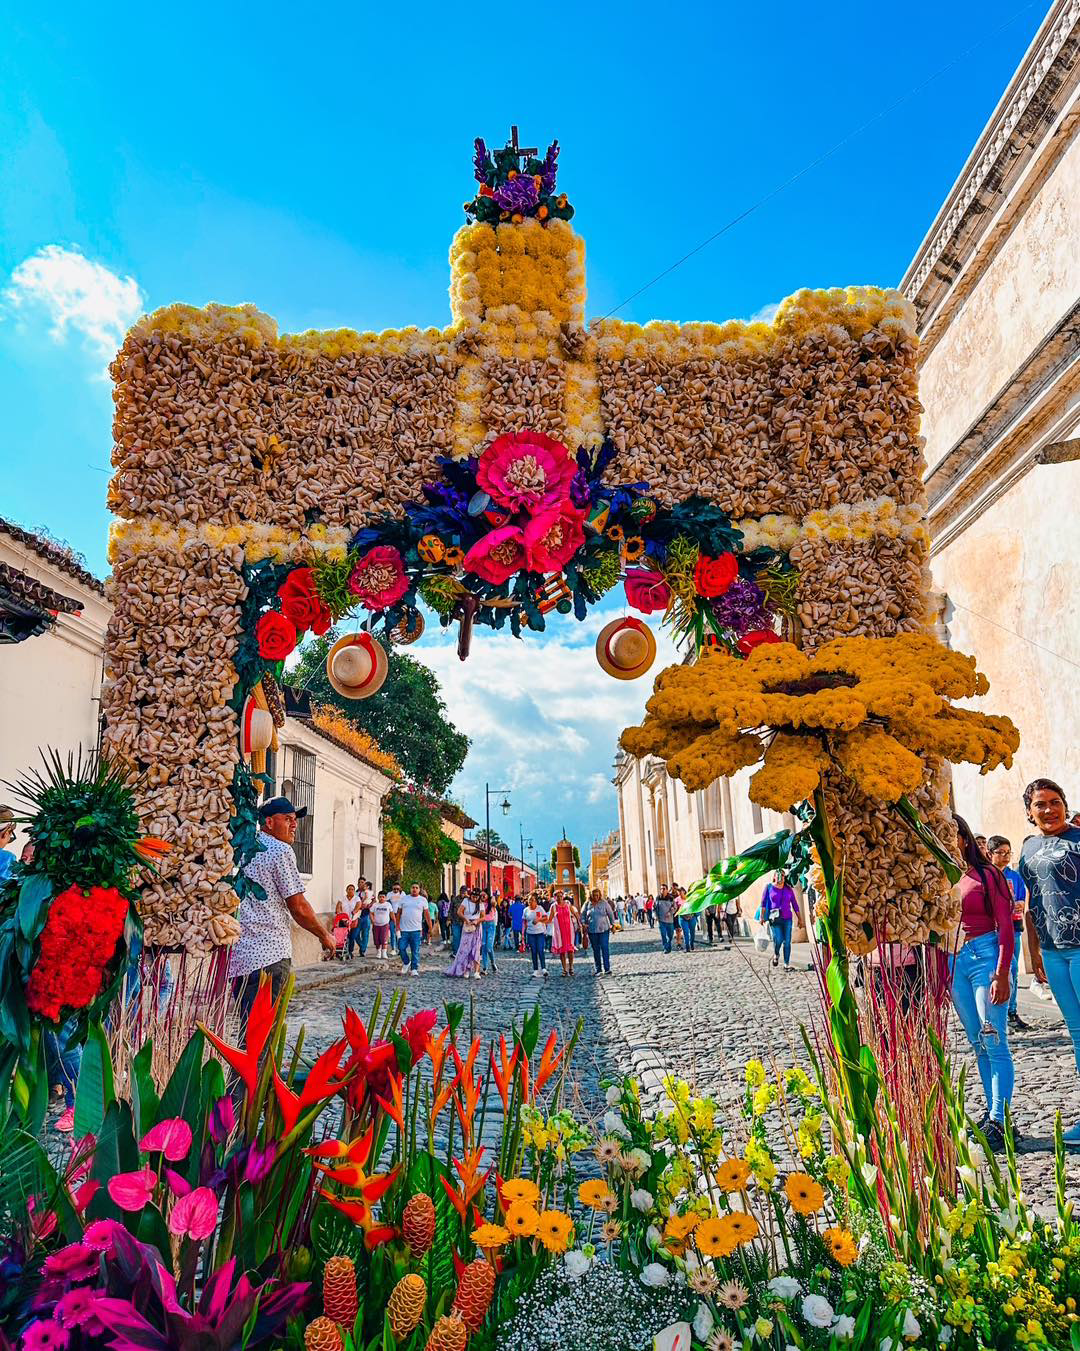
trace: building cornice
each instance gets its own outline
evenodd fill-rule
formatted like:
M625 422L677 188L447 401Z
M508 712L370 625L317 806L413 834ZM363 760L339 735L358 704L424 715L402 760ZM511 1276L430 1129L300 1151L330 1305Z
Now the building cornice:
M981 272L1013 221L1024 210L1035 187L1044 179L1070 139L1062 131L1076 116L1077 91L1080 86L1080 0L1055 0L899 286L916 307L925 356L946 324L953 308L971 288L957 283L965 271Z

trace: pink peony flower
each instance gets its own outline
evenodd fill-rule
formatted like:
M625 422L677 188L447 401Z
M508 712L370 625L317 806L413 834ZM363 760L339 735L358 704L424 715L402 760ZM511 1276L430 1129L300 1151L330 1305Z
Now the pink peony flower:
M142 1137L139 1143L140 1150L144 1152L162 1152L165 1158L171 1162L182 1160L188 1155L192 1142L192 1129L183 1118L169 1118L158 1123Z
M151 1167L145 1167L136 1171L114 1175L108 1182L107 1189L110 1197L117 1206L128 1212L141 1211L150 1200L157 1182L157 1175Z
M586 514L565 501L538 513L526 526L524 533L526 554L530 570L543 573L560 570L585 543L583 524Z
M497 438L480 457L476 475L477 485L497 502L513 511L524 509L532 510L556 504L566 498L577 467L565 445L537 432L524 431Z
M199 1240L209 1237L216 1229L218 1214L218 1201L210 1187L200 1186L178 1199L172 1208L168 1225L171 1233Z
M470 548L463 561L464 569L492 583L502 583L525 565L526 559L523 531L516 526L505 526L491 531Z
M69 1346L69 1335L65 1329L52 1320L39 1319L25 1329L22 1335L22 1351L62 1351Z
M671 600L670 588L662 573L653 570L637 569L627 573L625 581L625 592L629 605L643 613L649 614L659 610L666 610Z
M408 581L405 575L401 555L394 546L375 546L357 562L349 578L348 588L366 608L373 610L383 610L398 602L408 589Z

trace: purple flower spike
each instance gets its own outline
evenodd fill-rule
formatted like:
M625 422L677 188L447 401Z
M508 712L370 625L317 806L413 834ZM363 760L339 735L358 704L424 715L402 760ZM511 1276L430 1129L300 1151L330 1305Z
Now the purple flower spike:
M549 195L554 192L557 174L557 161L560 149L558 141L554 140L548 148L541 172L542 184L542 189L544 193Z
M482 184L486 183L488 164L488 154L484 140L476 137L474 144L475 148L474 163L474 175L478 183Z
M234 1130L236 1125L235 1106L230 1096L223 1096L217 1100L212 1111L209 1122L210 1133L214 1141L219 1144L224 1144Z

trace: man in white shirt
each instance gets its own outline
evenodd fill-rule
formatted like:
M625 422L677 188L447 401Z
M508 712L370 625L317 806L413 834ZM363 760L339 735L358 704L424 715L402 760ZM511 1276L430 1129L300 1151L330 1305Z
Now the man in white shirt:
M230 951L229 971L241 1021L246 1022L264 973L270 981L272 997L276 1001L291 970L293 922L319 939L324 949L333 955L336 950L333 937L320 922L305 896L292 845L299 817L306 813L306 806L297 810L287 798L275 797L259 807L259 851L240 871L254 887L241 902L236 915L243 932Z
M396 885L389 899L392 907L398 936L398 946L402 961L403 974L408 969L410 976L417 976L424 919L427 911L427 902L421 893L419 885L414 883L406 897Z

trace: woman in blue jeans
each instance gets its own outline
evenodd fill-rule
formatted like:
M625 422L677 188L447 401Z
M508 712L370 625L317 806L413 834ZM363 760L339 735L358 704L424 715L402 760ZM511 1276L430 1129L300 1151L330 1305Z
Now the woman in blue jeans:
M963 818L955 817L961 853L968 867L957 886L961 901L961 924L965 942L952 958L952 1002L974 1052L988 1107L979 1124L993 1150L1005 1145L1004 1108L1011 1099L1014 1083L1014 1068L1007 1036L1007 1019L1014 938L1012 920L1012 894L1001 872L989 862Z
M1064 792L1053 780L1041 778L1029 784L1024 793L1025 810L1038 833L1027 838L1022 847L1018 869L1029 891L1027 930L1035 975L1050 986L1072 1040L1078 1069L1080 1069L1080 829L1072 824ZM1080 1146L1080 1121L1064 1130L1065 1143Z
M763 895L760 911L761 918L770 925L774 948L773 967L778 967L780 953L783 948L785 970L790 970L790 959L794 916L800 913L794 890L788 883L785 874L778 871L775 875L776 881L767 885Z
M492 972L496 973L497 969L494 957L494 952L498 920L498 908L490 895L486 893L481 902L482 919L481 924L481 970L486 972L489 965Z

